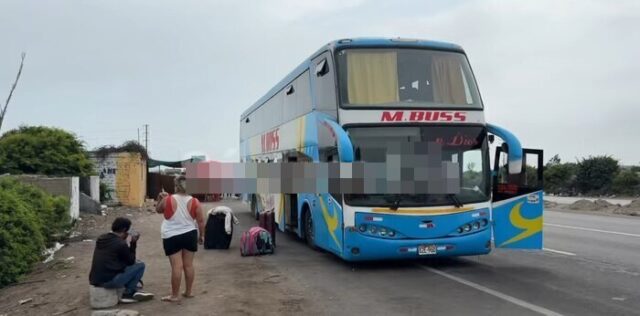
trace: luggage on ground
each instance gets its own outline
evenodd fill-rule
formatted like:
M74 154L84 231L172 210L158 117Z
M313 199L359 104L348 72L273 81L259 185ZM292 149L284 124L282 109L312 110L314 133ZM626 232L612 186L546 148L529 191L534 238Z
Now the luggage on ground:
M276 244L276 232L275 213L272 211L264 211L266 212L261 212L259 215L259 226L263 228L268 231L271 235L272 240L274 247Z
M231 225L231 232L232 233L228 234L225 228L225 221L226 215L223 213L209 213L205 228L205 232L204 249L229 249L232 237L233 225Z
M271 235L268 231L261 227L253 227L248 231L242 232L240 250L242 256L254 256L274 253L274 246L272 242Z

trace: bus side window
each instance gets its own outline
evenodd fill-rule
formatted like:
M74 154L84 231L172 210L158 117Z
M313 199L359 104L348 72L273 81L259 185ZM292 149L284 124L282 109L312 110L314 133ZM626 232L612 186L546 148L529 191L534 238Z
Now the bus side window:
M320 150L320 161L323 162L339 162L338 151L336 147L329 147Z
M328 64L326 59L322 59L321 61L316 64L315 72L318 77L321 77L325 75L329 72L329 69Z
M311 84L315 86L313 99L315 108L319 111L329 115L335 118L337 117L337 108L336 85L334 74L332 70L333 66L332 56L328 51L313 59L311 69Z

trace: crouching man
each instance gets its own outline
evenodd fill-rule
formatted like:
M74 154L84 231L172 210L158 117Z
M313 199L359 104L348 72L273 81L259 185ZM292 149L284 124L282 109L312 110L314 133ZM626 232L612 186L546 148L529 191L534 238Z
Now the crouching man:
M125 288L120 303L131 303L141 301L149 300L153 298L153 294L143 292L138 290L138 286L143 276L145 268L144 262L136 261L136 252L137 242L140 237L138 233L130 232L131 222L128 218L119 217L114 220L110 232L102 235L97 239L94 251L92 264L89 279L91 285L106 288ZM131 240L127 243L128 237Z

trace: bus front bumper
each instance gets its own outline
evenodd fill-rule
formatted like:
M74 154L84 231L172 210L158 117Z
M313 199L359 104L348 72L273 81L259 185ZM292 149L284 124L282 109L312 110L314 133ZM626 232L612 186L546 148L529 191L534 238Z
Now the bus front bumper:
M479 255L488 254L491 250L491 229L485 229L485 230L472 234L461 236L441 238L425 239L392 239L378 238L364 235L356 231L345 230L343 258L348 261L383 260L390 259L421 259L438 257L459 256ZM428 248L432 250L435 245L435 253L424 254L419 254L419 248Z

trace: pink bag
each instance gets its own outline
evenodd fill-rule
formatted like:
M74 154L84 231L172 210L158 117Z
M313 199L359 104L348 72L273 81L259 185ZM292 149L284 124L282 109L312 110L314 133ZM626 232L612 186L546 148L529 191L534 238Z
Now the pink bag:
M274 247L272 241L271 236L269 232L263 228L259 227L253 227L248 231L243 232L241 236L240 246L241 256L253 256L265 254L272 254L274 251Z

